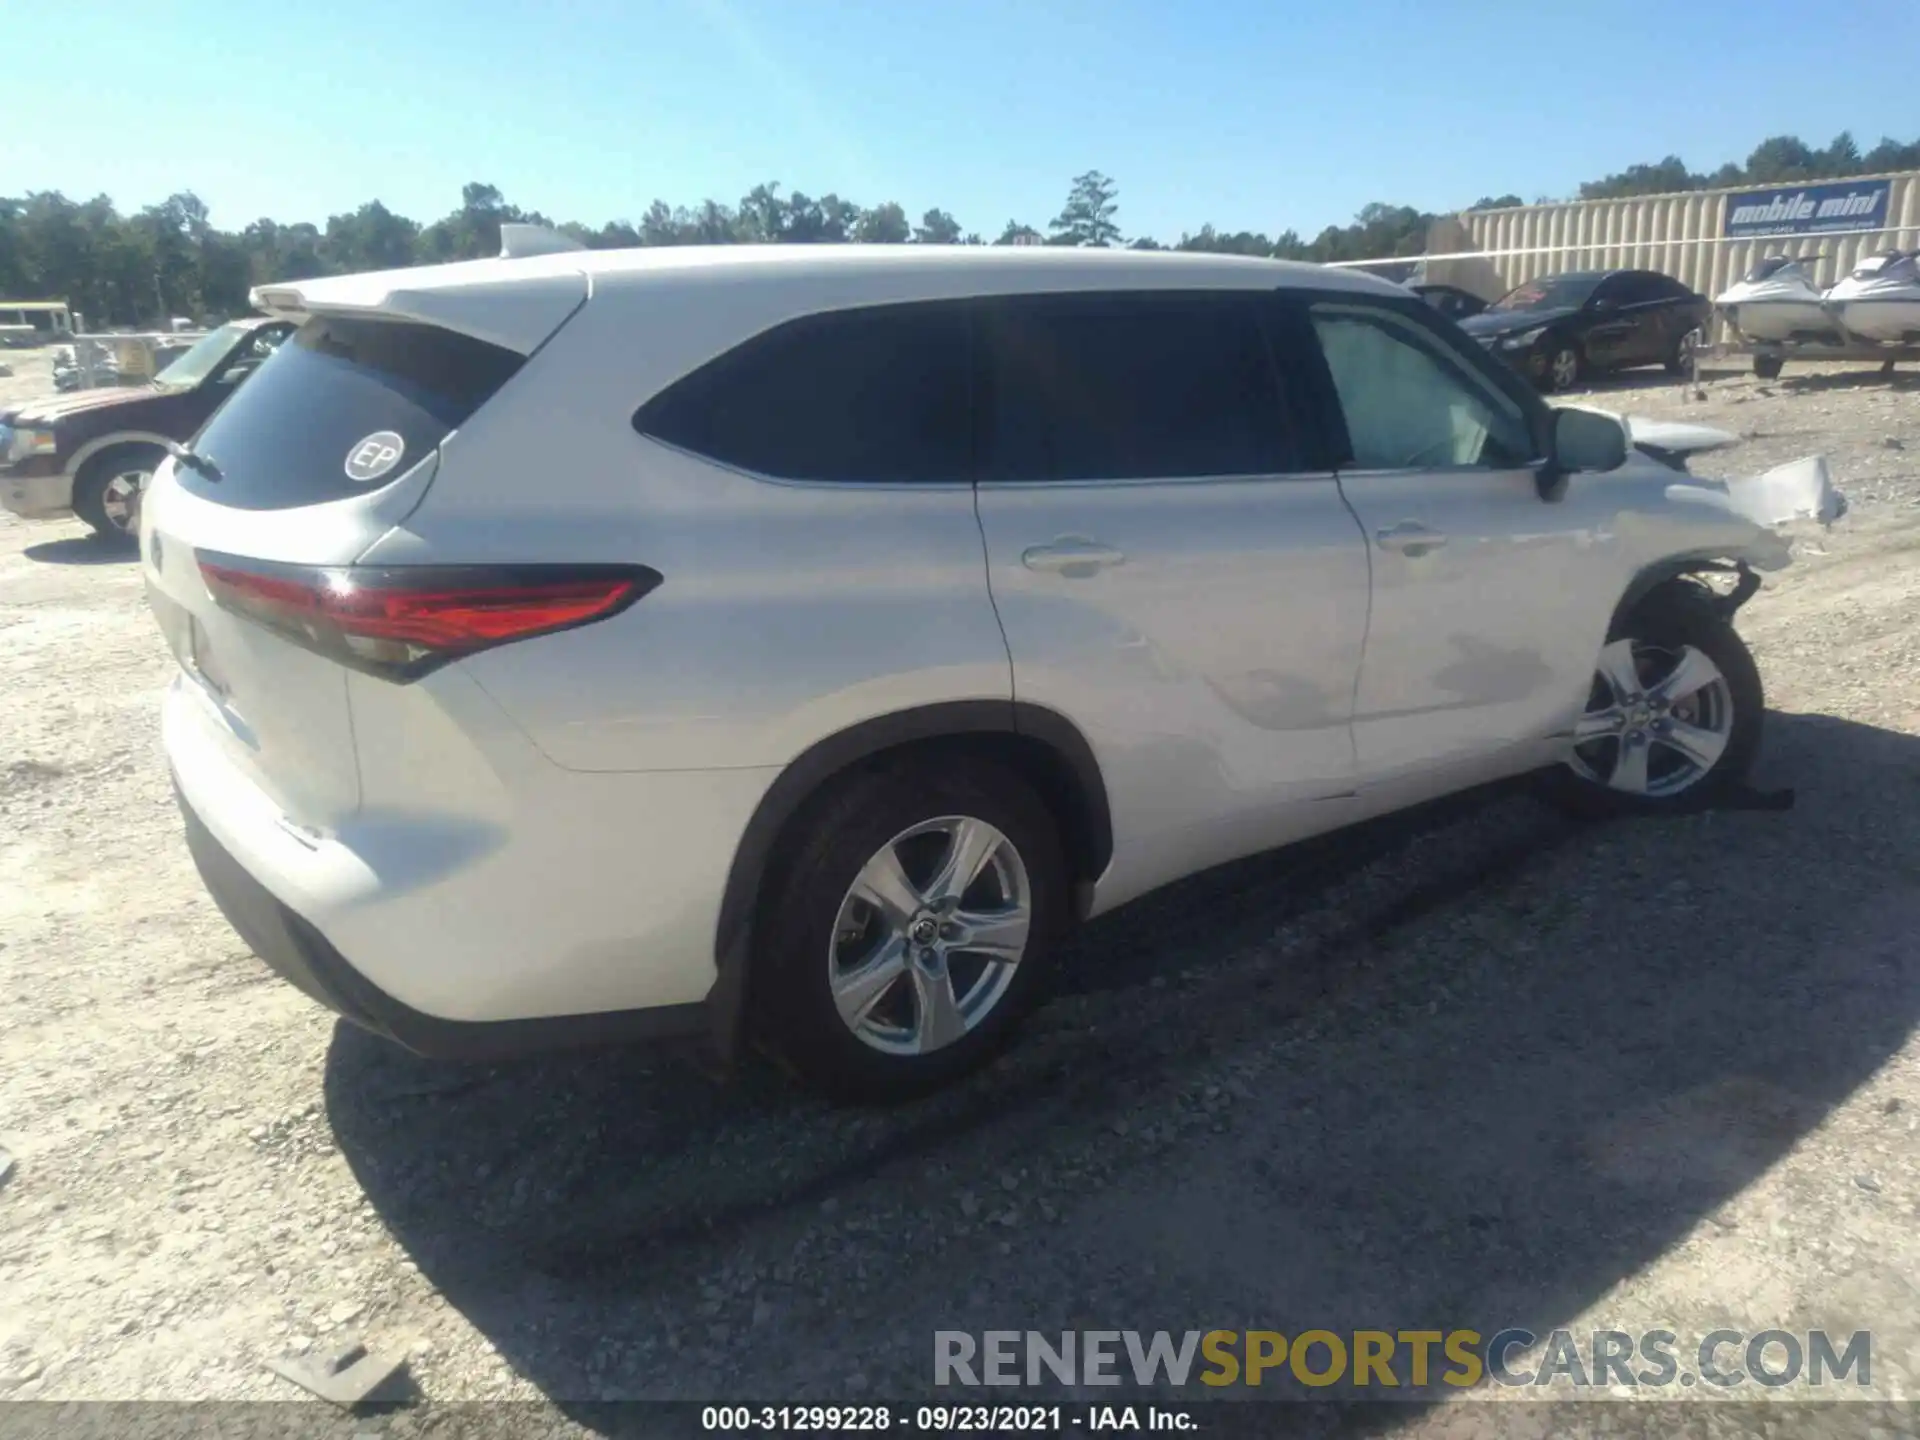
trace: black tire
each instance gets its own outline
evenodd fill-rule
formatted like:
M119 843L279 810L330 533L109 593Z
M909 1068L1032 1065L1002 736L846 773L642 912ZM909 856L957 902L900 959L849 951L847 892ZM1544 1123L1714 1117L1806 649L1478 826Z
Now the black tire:
M1782 372L1784 362L1781 356L1757 354L1753 357L1752 368L1755 376L1764 380L1772 380L1778 378Z
M1545 777L1548 798L1577 815L1597 818L1627 814L1679 814L1710 807L1744 782L1761 742L1764 717L1764 692L1758 670L1746 645L1703 587L1686 580L1662 588L1618 623L1608 635L1608 643L1627 638L1674 654L1689 645L1703 652L1724 678L1731 709L1731 724L1724 750L1702 776L1672 794L1632 794L1613 789L1570 765L1558 766ZM1596 762L1605 763L1605 748L1620 742L1602 740ZM1601 682L1596 674L1596 697Z
M119 547L137 544L138 510L136 501L129 524L118 523L121 506L109 497L109 489L119 477L137 473L149 478L165 457L165 452L157 447L140 445L117 446L93 457L82 466L75 479L72 503L73 511L102 539Z
M1539 376L1539 387L1545 394L1574 388L1583 380L1589 378L1589 367L1582 348L1574 341L1557 338L1549 344Z
M835 1100L876 1103L902 1102L943 1085L982 1065L1010 1037L1021 1018L1042 995L1070 915L1069 883L1058 828L1047 808L1023 780L997 764L931 751L918 760L857 772L836 782L802 813L794 844L775 871L758 930L753 984L755 1025L761 1039L807 1083ZM960 1038L941 1048L910 1055L886 1053L856 1035L836 1005L828 977L842 903L861 868L895 838L921 824L946 816L968 816L996 827L1016 851L1027 876L1031 920L1025 949L999 999ZM909 993L892 999L915 1004L912 976L901 977Z

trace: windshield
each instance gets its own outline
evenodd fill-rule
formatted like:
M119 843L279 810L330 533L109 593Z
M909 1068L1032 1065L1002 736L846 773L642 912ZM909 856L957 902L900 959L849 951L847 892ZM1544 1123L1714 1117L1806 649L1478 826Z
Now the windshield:
M209 333L166 365L155 377L155 383L173 386L196 386L204 380L224 362L246 331L244 326L226 325Z
M1491 306L1491 310L1506 312L1576 308L1585 303L1604 277L1597 274L1568 274L1533 280L1514 290Z

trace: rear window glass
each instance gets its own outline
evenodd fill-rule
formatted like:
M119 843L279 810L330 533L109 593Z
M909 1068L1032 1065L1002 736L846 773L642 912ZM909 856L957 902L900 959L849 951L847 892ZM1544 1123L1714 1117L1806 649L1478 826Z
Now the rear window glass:
M825 313L790 322L754 338L678 382L642 407L633 420L639 432L745 471L791 480L867 483L932 483L970 480L971 410L966 311L960 304L929 302Z
M239 509L290 509L360 495L397 480L488 400L524 363L523 355L439 328L407 322L321 317L308 321L271 355L214 415L193 442L193 449L213 462L222 476L218 483L184 464L174 470L180 485L198 495Z

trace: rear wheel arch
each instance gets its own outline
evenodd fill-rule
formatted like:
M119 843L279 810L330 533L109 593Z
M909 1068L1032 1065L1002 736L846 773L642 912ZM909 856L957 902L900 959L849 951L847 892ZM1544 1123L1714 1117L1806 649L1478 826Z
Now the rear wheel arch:
M716 933L717 976L708 997L715 1042L724 1059L736 1053L746 1006L753 931L764 900L777 881L782 855L814 806L848 774L955 753L992 760L1015 772L1032 787L1052 813L1059 830L1075 892L1077 914L1085 915L1094 883L1112 858L1111 814L1105 784L1089 743L1073 723L1051 709L1021 702L980 700L948 702L872 718L821 740L790 762L761 799L738 842L722 899Z

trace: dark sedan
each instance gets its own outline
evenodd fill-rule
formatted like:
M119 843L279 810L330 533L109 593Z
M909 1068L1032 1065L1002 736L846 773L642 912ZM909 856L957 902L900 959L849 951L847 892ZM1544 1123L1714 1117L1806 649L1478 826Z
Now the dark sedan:
M1712 314L1711 302L1668 276L1642 270L1570 272L1529 281L1483 311L1460 321L1461 327L1545 391L1561 390L1610 371L1659 364L1675 375L1687 372Z
M1408 287L1439 312L1451 319L1460 320L1484 312L1488 307L1487 301L1459 287L1442 284L1410 283Z

